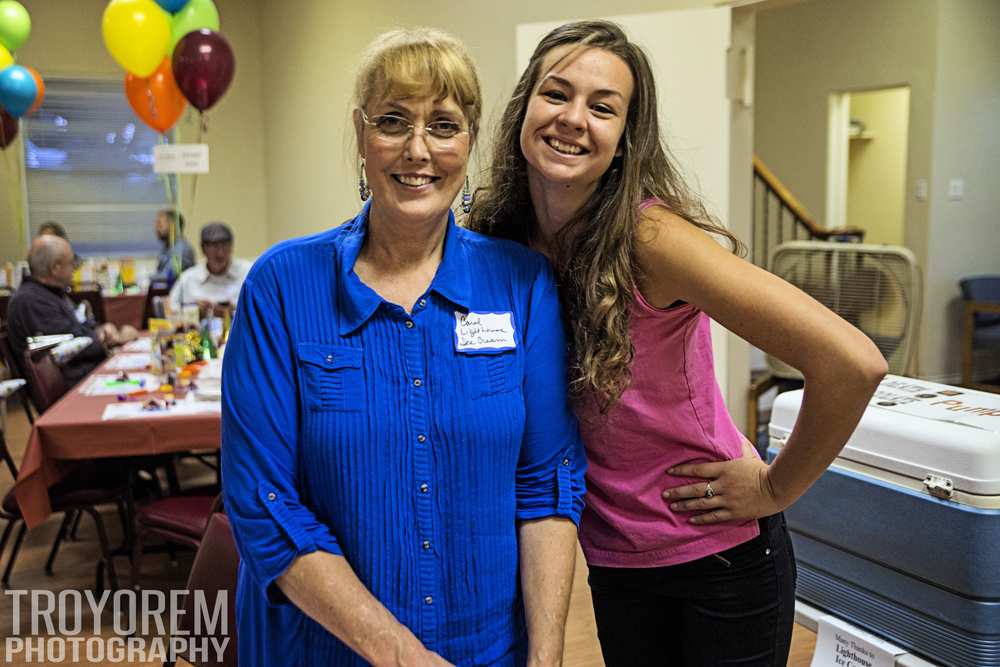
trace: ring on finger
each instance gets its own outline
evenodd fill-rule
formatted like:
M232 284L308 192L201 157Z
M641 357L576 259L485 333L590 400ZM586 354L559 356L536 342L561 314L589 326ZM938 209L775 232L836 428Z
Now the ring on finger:
M710 482L706 483L706 484L706 489L704 495L705 498L711 498L717 494L713 489Z

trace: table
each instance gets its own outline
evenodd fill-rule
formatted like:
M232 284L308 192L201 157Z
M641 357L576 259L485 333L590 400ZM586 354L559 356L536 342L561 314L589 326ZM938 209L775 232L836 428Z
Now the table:
M119 327L125 325L130 325L138 330L143 328L143 318L146 296L145 292L138 294L126 294L104 298L105 320Z
M32 528L44 522L52 512L47 489L64 477L76 461L115 457L142 456L198 450L218 450L221 438L221 417L219 413L188 415L151 416L132 419L102 420L105 406L119 401L115 396L87 396L82 393L92 375L115 373L105 368L110 360L102 364L39 417L35 421L15 485L15 494L26 524Z

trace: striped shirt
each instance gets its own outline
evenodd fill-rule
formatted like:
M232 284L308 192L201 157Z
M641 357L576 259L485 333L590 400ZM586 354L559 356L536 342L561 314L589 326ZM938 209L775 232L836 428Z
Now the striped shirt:
M225 357L223 387L223 477L226 504L242 559L238 592L240 665L364 665L363 659L288 602L273 583L298 556L317 550L343 555L369 590L429 648L457 665L523 665L526 641L518 575L517 521L556 516L578 520L582 509L584 454L566 392L566 350L555 285L544 258L516 244L487 238L448 223L442 261L431 284L409 314L362 283L353 269L366 234L367 207L353 220L326 233L277 244L256 263L245 281Z

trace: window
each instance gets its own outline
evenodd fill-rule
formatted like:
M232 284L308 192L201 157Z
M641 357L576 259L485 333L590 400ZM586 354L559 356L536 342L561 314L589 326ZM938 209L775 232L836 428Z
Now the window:
M158 254L159 244L153 232L153 221L158 210L175 207L177 192L176 177L154 174L153 169L153 146L166 140L136 117L126 100L122 82L56 79L46 81L46 98L39 112L25 118L25 160L29 231L33 237L44 222L51 220L64 225L76 251L83 256L145 256Z

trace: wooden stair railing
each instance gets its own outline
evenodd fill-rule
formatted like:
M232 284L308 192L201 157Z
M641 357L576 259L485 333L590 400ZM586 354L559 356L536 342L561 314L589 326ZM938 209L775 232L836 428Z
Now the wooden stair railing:
M753 197L752 263L767 269L770 255L774 247L786 241L795 240L817 240L863 242L865 230L855 227L827 229L817 223L788 189L758 157L754 155L753 162L754 184Z

